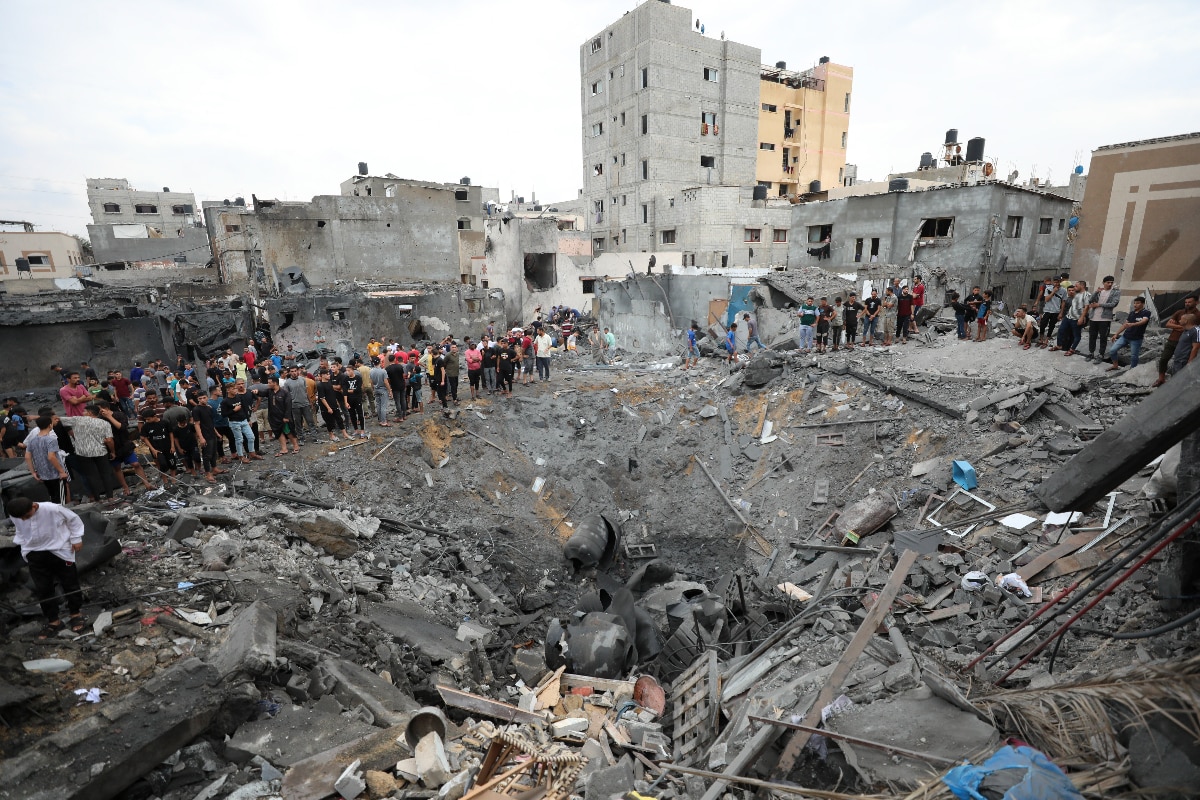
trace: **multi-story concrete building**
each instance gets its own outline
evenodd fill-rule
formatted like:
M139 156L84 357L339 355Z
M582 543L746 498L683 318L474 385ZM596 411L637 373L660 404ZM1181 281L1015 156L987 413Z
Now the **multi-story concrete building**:
M1051 274L1061 273L1070 262L1071 248L1068 225L1074 203L1068 198L1012 184L992 181L977 184L936 187L920 191L896 190L886 193L794 205L788 265L794 267L816 263L838 273L856 273L864 280L910 279L919 274L928 282L930 302L942 302L945 291L967 292L973 284L991 289L1010 306L1026 301L1031 286ZM820 253L822 242L828 242L828 254L813 254L810 250Z
M737 216L737 209L785 208L778 200L766 201L767 194L783 182L785 196L798 193L800 179L836 181L843 166L852 70L825 62L802 74L763 66L759 48L706 36L688 9L658 0L647 0L580 46L584 207L594 252L680 250L689 266L722 267L738 260L730 246L756 227ZM687 190L690 202L703 198L705 206L733 208L732 215L711 218L708 224L725 225L702 242L678 217ZM759 193L730 204L728 188L748 190L760 183ZM723 189L712 200L706 198L711 186ZM790 161L786 172L782 162L785 152ZM763 91L770 93L771 102L762 101Z
M212 259L206 231L198 215L195 197L193 193L171 192L167 186L160 192L134 190L127 179L86 179L87 195L93 222L87 228L97 263L127 262L135 268L181 265L204 266Z
M1124 293L1154 292L1159 308L1168 308L1174 300L1200 286L1200 186L1200 132L1106 146L1093 151L1079 219L1079 232L1071 273L1093 284L1107 274L1115 275Z
M771 196L790 197L842 185L846 176L846 162L853 77L853 68L833 63L823 56L816 67L801 72L787 71L785 62L761 69L759 131L756 174L758 183L767 187Z
M30 223L0 223L0 227L12 226L22 228L18 231L0 231L0 281L24 278L53 278L76 277L78 267L84 263L78 240L69 234L58 232L37 232Z

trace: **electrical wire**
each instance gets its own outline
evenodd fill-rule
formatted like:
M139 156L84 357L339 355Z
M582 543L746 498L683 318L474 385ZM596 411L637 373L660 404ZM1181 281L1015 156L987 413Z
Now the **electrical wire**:
M1181 617L1151 629L1133 632L1114 632L1091 628L1077 627L1077 631L1103 636L1116 640L1129 640L1151 638L1179 629L1200 618L1200 607Z

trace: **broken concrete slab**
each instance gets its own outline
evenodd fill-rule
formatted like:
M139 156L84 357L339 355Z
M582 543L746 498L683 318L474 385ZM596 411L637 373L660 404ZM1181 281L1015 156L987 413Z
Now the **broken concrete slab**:
M586 788L586 795L590 798L602 798L606 799L615 796L622 796L634 788L634 780L633 761L629 755L624 755L615 765L598 769L586 776L585 782Z
M358 761L364 770L391 770L408 752L400 743L403 739L403 726L397 726L375 732L296 762L287 771L282 783L281 793L290 800L321 800L332 794L334 781L347 765Z
M228 629L224 640L211 655L209 660L224 679L240 671L259 676L274 670L277 662L277 616L275 611L263 601L255 601L237 616Z
M97 712L44 738L14 758L0 762L0 774L4 774L4 791L8 796L40 800L108 800L119 795L141 777L159 766L169 755L193 740L210 725L225 698L218 670L196 659L188 659L162 672L131 693L99 707ZM88 765L88 769L64 769L65 764Z
M291 766L319 753L368 735L375 729L359 720L349 720L341 715L286 705L273 717L267 717L241 725L225 745L225 757L242 764L256 754L281 766Z
M832 731L910 750L916 750L954 761L999 745L999 736L995 729L934 695L924 686L899 695L878 700L866 706L858 706L831 719L828 724ZM891 781L912 787L926 778L930 771L945 765L927 763L877 750L850 745L840 741L838 745L864 780L872 784Z
M423 785L427 788L439 788L449 780L452 774L442 738L435 732L430 732L421 738L414 751L417 772Z
M439 623L422 607L416 603L398 600L385 603L362 603L361 608L367 619L398 639L423 653L435 662L448 660L464 654L472 649L470 644L457 640L455 630Z
M319 668L336 681L331 693L344 705L350 707L361 704L374 716L376 726L383 727L398 725L407 721L408 715L420 709L420 704L413 698L378 675L354 663L341 659L329 657L320 662Z
M286 518L282 521L287 528L315 546L320 547L336 558L346 559L358 551L358 539L371 539L379 531L380 519L373 517L358 517L336 510L316 510Z
M186 514L179 514L169 527L166 533L166 537L177 542L181 542L185 539L193 536L202 529L203 525L200 519L194 516Z

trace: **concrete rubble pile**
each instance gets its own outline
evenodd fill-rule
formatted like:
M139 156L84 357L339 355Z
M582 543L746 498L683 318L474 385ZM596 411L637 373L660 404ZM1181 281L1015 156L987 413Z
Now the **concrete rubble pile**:
M1200 786L1196 708L1169 714L1200 695L1196 621L1144 640L1111 635L1171 623L1157 559L1122 583L1055 645L1026 660L1042 635L1033 623L1009 635L1053 598L1118 558L1173 508L1171 478L1147 463L1076 515L1049 513L1037 495L1143 398L1136 382L1060 370L1046 356L1020 357L1000 343L985 344L992 366L950 358L948 343L932 334L903 348L858 349L815 358L781 347L728 368L712 358L688 373L634 358L604 371L576 365L512 398L475 401L444 415L428 412L365 442L307 445L302 456L235 471L220 485L182 482L114 510L86 509L100 550L84 579L93 631L40 643L24 575L0 540L6 624L0 705L7 726L0 798L426 798L571 797L744 798L763 790L804 796L802 786L852 797L950 796L941 776L966 761L978 766L1016 737L1039 749L1089 797L1137 788ZM1090 736L1070 736L1084 707L1092 709ZM1119 685L1144 686L1147 702L1119 695ZM1064 716L1053 726L1037 715L1053 705Z

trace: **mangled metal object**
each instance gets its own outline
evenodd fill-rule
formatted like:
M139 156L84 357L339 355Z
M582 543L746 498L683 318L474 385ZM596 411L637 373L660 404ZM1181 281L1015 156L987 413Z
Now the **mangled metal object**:
M661 636L652 616L643 609L635 606L633 595L628 588L622 587L612 592L604 590L586 595L580 601L572 617L565 625L557 618L551 619L545 643L546 664L551 669L565 667L572 673L604 678L622 677L634 666L654 659L662 649Z
M602 568L611 566L619 549L621 537L621 528L616 520L603 513L586 517L580 524L575 532L564 545L564 555L572 564L576 571L593 567Z

